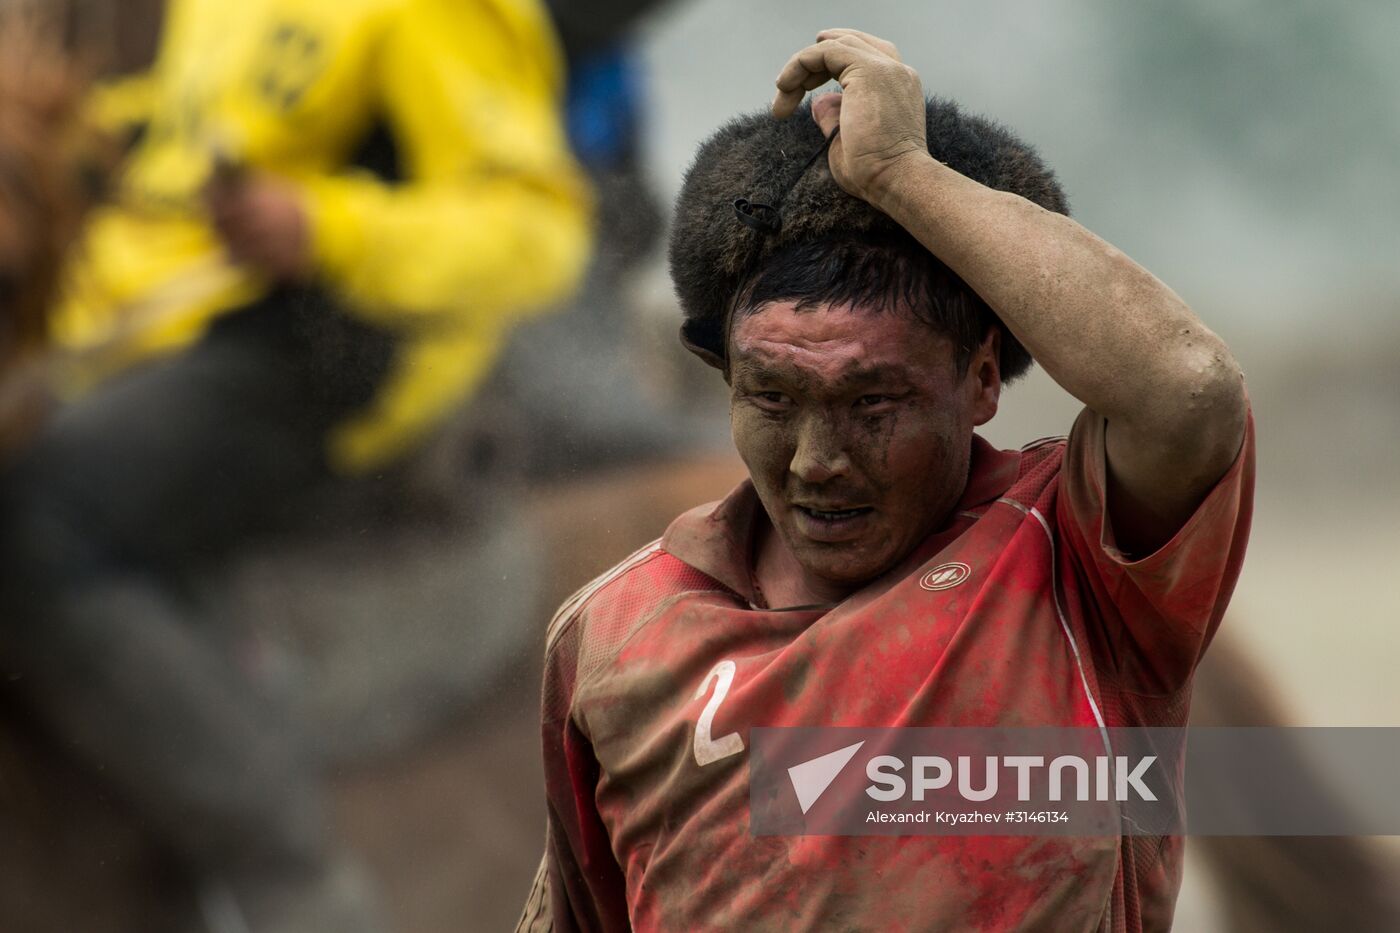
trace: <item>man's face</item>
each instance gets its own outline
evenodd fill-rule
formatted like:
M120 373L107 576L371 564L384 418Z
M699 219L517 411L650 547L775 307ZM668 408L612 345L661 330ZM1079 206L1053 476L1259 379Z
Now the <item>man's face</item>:
M772 523L813 589L842 596L891 568L940 524L961 495L967 476L973 428L995 414L999 385L995 333L975 352L965 374L958 374L953 343L910 315L845 306L796 311L793 302L774 302L735 320L729 345L732 435Z

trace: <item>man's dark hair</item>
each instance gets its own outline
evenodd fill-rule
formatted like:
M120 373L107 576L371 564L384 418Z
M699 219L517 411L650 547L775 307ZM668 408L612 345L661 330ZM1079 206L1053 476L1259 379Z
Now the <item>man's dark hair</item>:
M669 251L671 271L684 316L682 338L689 344L724 359L729 313L742 314L777 300L796 300L799 309L824 304L859 304L879 310L905 309L955 341L960 368L991 328L1001 323L976 293L894 221L838 186L821 158L804 173L801 166L823 145L823 136L805 103L791 118L779 122L766 111L741 116L722 127L701 146L678 195ZM929 153L956 171L988 187L1020 195L1051 211L1068 214L1067 201L1053 174L1032 148L997 123L965 113L951 101L931 98L926 105ZM999 362L1003 382L1026 373L1032 361L1024 347L1003 327ZM775 231L741 222L733 206L736 197L776 207L781 223Z

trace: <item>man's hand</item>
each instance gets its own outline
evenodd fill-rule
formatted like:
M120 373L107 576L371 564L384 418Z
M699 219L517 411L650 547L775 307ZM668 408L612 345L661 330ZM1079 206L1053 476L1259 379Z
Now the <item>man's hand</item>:
M835 78L842 85L842 93L822 95L814 100L811 112L824 133L829 136L839 123L840 133L829 149L828 162L836 182L849 193L877 206L894 179L909 162L928 158L925 122L925 97L916 71L902 63L894 44L852 29L830 29L819 32L817 43L796 53L779 73L772 113L780 119L791 115L807 92Z
M981 296L1053 379L1107 421L1108 507L1120 549L1145 556L1171 538L1236 458L1245 434L1247 404L1239 367L1224 342L1205 327L1179 296L1128 257L1069 218L967 178L927 154L924 99L917 75L899 61L893 45L852 29L822 31L818 42L796 54L779 74L773 112L779 118L791 115L806 91L836 77L844 93L816 99L813 116L828 135L840 122L828 156L837 183L891 217Z
M309 224L299 191L294 185L272 175L223 170L218 171L205 189L205 198L212 222L232 259L251 266L276 281L301 281L310 277L312 270Z

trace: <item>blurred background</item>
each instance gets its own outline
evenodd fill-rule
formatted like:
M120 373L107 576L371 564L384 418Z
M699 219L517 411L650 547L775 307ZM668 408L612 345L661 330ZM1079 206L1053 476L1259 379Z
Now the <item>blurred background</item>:
M0 11L38 10L58 24L75 71L38 80L55 55L30 56L1 35L0 146L23 157L0 163L0 279L7 308L43 307L48 326L5 325L1 401L7 585L0 726L0 929L18 931L358 929L333 919L341 909L403 933L510 929L524 899L544 839L536 703L543 630L556 604L695 504L722 496L744 473L728 444L723 385L681 349L662 249L671 201L697 143L733 114L766 106L780 64L825 25L851 25L894 40L930 90L1012 126L1057 170L1077 219L1169 282L1232 347L1246 370L1259 435L1259 482L1251 553L1223 633L1201 673L1197 722L1400 726L1400 496L1400 223L1400 6L1375 0L1019 1L925 5L759 4L737 0L362 3L266 0L229 12L210 0L138 0L0 1ZM1395 929L1376 892L1400 888L1395 841L1192 842L1177 928L1195 931ZM402 403L424 413L385 456L345 441L335 470L237 467L265 446L290 451L333 445L346 408L391 395L403 361L447 376ZM131 675L93 688L120 650L84 659L84 624L125 645L121 627L70 603L80 589L110 608L135 589L135 615L171 621L138 637L192 640L188 652L133 654ZM1069 429L1077 405L1038 372L1011 390L986 434L1008 448ZM68 539L107 540L67 513L92 497L102 515L113 474L157 475L125 484L127 535L170 536L179 555L214 546L194 565L136 553L119 540L97 557ZM261 423L313 405L277 371L219 368L235 353L272 345L289 360L316 359L317 385L355 383L273 434ZM269 880L259 848L208 814L223 807L251 827L302 804L319 822L266 858L294 866ZM270 302L360 323L283 333L207 322L263 317ZM126 451L145 423L195 426L171 440L188 479ZM268 528L226 530L209 501L245 489L270 503ZM209 717L168 715L182 689L228 677L233 716L208 692ZM68 296L111 292L107 315L140 325L85 332ZM91 405L175 360L187 368L127 407ZM377 282L420 248L441 268L417 290ZM287 240L275 219L279 178L314 205ZM160 407L159 400L211 382L228 390L205 408ZM15 182L27 166L36 179L68 159L83 183ZM56 207L25 219L38 193L83 215L65 226ZM23 505L51 497L69 537L43 538L57 519ZM198 319L137 354L140 335ZM264 110L238 103L247 68ZM274 766L227 769L251 748ZM77 143L73 126L96 122L108 135ZM390 55L416 28L436 38ZM456 30L481 34L484 52L450 38ZM209 728L231 737L202 745L188 730Z

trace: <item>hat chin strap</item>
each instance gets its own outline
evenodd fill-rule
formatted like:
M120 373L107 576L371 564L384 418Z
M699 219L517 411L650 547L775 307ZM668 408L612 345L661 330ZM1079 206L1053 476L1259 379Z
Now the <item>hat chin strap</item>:
M781 231L782 218L779 206L753 201L740 196L732 202L734 212L738 220L753 229L765 234L776 235ZM777 205L781 205L786 199L788 195L813 164L827 152L841 130L838 124L825 139L821 147L816 150L783 188L776 199Z
M781 215L775 207L764 203L752 202L745 198L740 197L733 200L733 209L738 219L747 226L758 231L771 234L777 234L781 228Z

